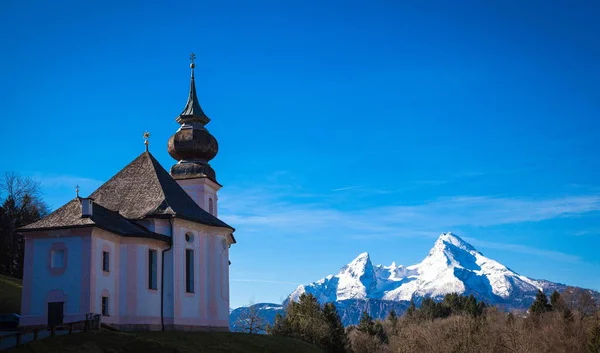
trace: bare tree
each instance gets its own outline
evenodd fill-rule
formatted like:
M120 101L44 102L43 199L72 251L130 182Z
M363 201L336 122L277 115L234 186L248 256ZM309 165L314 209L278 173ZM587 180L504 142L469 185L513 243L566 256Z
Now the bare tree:
M596 312L597 308L596 303L591 294L591 291L589 290L576 287L569 287L560 295L563 301L571 310L575 310L580 313L582 318L592 316Z
M260 316L259 308L255 305L254 300L250 300L248 307L241 311L240 315L239 315L234 324L237 332L243 332L253 334L265 333L267 328L267 321Z
M27 224L37 221L48 213L48 207L41 197L41 186L39 182L31 178L19 176L18 174L11 172L7 172L4 176L0 178L0 273L8 275L13 277L22 278L24 250L24 242L22 236L16 233L16 229Z

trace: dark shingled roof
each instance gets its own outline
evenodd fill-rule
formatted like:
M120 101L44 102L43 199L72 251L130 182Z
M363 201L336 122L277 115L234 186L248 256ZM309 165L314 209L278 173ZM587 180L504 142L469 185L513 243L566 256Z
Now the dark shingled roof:
M82 217L81 204L80 199L75 198L46 217L34 223L28 225L19 229L21 231L31 231L47 229L75 228L95 226L110 232L124 236L137 237L145 237L168 241L169 237L164 235L155 233L148 230L142 226L122 216L117 212L109 210L97 204L93 204L93 209L92 216L88 217Z
M139 228L150 234L147 230L131 221L148 217L176 217L203 224L234 229L214 216L199 207L148 151L144 152L89 196L95 203L92 218L81 218L81 205L77 199L73 200L41 220L20 229L29 231L39 229L89 226L94 225L120 234L133 236L134 232L140 232ZM95 215L98 209L100 214ZM107 229L111 227L115 230Z

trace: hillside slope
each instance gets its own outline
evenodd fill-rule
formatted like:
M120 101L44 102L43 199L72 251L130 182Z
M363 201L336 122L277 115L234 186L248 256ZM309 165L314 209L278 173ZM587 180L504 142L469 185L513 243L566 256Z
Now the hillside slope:
M0 313L20 313L21 299L22 285L21 280L11 277L0 275Z
M6 351L16 353L55 353L64 352L75 353L100 352L123 353L136 353L140 352L149 353L211 353L215 352L224 353L277 353L281 352L290 353L324 353L321 349L302 341L285 337L236 333L204 332L156 332L126 333L107 331L97 331L50 338L28 344L20 348Z

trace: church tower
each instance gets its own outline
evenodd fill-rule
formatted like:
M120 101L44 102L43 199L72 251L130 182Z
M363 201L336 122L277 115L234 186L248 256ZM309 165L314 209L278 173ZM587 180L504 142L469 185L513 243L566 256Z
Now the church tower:
M175 120L181 125L175 134L168 140L168 152L178 162L171 167L170 174L200 207L217 218L217 193L221 186L217 181L215 172L208 162L218 154L218 142L204 126L210 122L209 117L204 113L199 103L195 88L194 62L195 56L192 52L190 57L191 79L188 99L185 107Z

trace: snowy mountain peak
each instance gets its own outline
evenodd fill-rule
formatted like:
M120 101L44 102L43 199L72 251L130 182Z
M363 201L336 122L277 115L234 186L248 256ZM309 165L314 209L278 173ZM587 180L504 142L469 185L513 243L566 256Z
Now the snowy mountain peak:
M373 265L368 253L362 253L348 264L342 267L338 274L329 276L307 285L300 285L288 298L296 301L302 293L312 293L322 302L338 301L350 299L379 299L396 301L409 300L413 297L441 297L448 293L474 294L478 298L491 303L503 303L514 298L533 298L539 287L543 288L552 282L534 280L516 273L505 266L485 256L468 243L455 234L449 232L441 234L428 254L420 263L406 267L393 263L389 266Z
M450 245L456 248L469 252L478 252L472 245L468 243L458 236L450 232L442 233L437 240L433 247L432 251L438 249L446 248Z
M369 254L366 252L362 252L364 253L359 254L356 258L346 265L341 269L340 274L345 273L351 276L361 276L367 272L373 272L373 266L371 262Z

